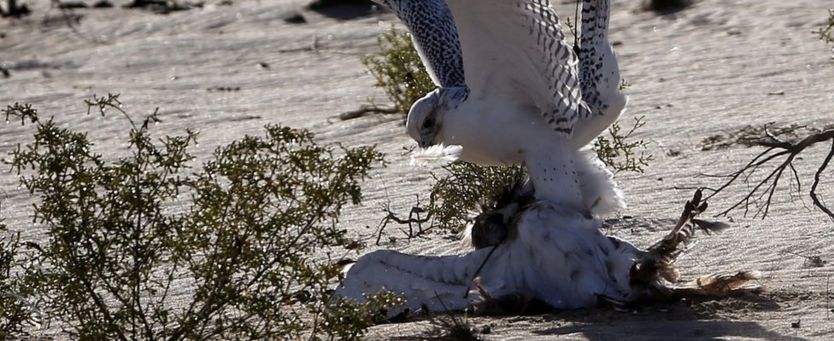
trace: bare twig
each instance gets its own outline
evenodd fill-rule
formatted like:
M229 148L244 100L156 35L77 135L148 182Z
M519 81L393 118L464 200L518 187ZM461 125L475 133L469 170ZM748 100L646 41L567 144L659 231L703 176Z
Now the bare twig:
M296 47L281 49L276 52L280 53L284 53L305 52L313 52L318 53L320 48L319 40L318 36L313 36L310 45L306 46Z
M800 257L804 258L803 266L814 267L823 267L827 262L817 255L810 256L797 253L789 251L784 251L786 253Z
M816 191L819 184L821 175L828 165L834 155L834 129L828 129L808 136L796 142L787 142L774 135L767 127L763 130L765 136L753 145L767 147L767 149L760 153L739 170L723 177L728 179L705 199L710 199L741 178L743 183L748 183L753 174L762 167L774 160L781 159L781 163L771 170L765 178L757 182L753 187L744 197L728 208L717 214L726 216L729 212L743 206L746 216L750 203L758 206L755 216L761 214L762 220L767 216L774 194L785 169L789 167L793 174L793 178L798 184L797 192L801 191L801 184L799 176L792 163L800 153L812 145L826 141L832 141L831 149L815 174L814 181L809 194L815 206L834 220L834 213L820 200ZM763 201L763 206L758 204Z
M344 112L338 115L339 120L348 120L358 118L363 116L367 114L396 114L401 112L401 110L395 106L389 107L381 107L374 105L362 105L360 108L355 110Z
M834 42L834 9L829 9L829 15L826 27L820 27L819 29L812 31L812 33L818 35L820 40L826 43L830 43Z
M821 165L815 174L814 181L809 194L813 201L815 206L816 206L834 220L834 213L823 204L818 198L816 191L817 187L819 183L821 174L830 162L834 153L834 138L832 138L832 143L831 148L829 152Z
M75 35L83 40L96 44L103 45L110 44L113 42L95 38L81 32L77 26L82 16L73 13L73 8L65 6L62 6L61 2L57 0L52 0L48 11L55 7L61 12L61 18L65 21L66 25ZM45 24L49 17L44 16L43 23Z
M401 225L408 225L409 229L405 234L409 240L421 236L426 232L430 230L434 226L430 226L424 229L422 224L429 222L432 218L432 212L427 212L420 204L419 195L417 198L417 203L410 209L408 218L401 218L394 213L390 207L390 201L384 204L383 208L387 214L386 216L382 218L377 228L377 232L376 245L380 245L382 233L387 225L392 221ZM417 232L414 231L414 224L417 224ZM426 216L421 217L421 213L426 213ZM430 206L433 206L433 200Z

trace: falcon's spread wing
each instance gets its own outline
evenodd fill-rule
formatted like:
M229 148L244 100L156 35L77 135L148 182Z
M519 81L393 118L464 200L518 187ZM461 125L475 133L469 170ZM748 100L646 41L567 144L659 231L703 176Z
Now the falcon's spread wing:
M583 146L591 141L618 119L627 102L625 95L620 90L620 74L616 56L607 38L610 7L610 0L584 0L582 6L581 36L579 50L579 72L582 91L582 99L594 113L590 119L581 121L575 126L571 140L573 146Z
M616 105L624 100L623 95L619 93L620 74L615 54L608 41L607 36L610 8L610 0L584 0L582 6L582 18L579 54L580 71L580 80L583 100L596 113L600 114L612 105Z
M464 64L458 34L453 16L444 0L374 0L390 7L408 27L412 34L413 41L427 71L434 83L442 88L455 87L465 87Z
M391 7L410 30L424 63L435 81L442 87L459 86L465 75L465 83L471 91L470 97L497 100L525 101L538 109L546 122L556 131L570 134L576 121L592 116L592 112L582 99L577 68L578 59L571 47L565 42L559 19L547 0L379 0Z

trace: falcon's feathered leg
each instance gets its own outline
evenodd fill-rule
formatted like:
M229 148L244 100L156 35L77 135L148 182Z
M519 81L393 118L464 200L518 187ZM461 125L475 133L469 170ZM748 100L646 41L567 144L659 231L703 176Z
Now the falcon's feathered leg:
M594 150L587 148L579 151L575 164L577 176L579 179L580 190L585 208L589 210L592 216L599 217L603 217L622 210L626 207L622 192L617 186L612 173L608 170L603 162L599 160Z

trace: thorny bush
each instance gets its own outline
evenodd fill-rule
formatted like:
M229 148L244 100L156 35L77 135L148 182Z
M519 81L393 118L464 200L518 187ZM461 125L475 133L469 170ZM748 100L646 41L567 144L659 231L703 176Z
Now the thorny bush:
M190 148L196 144L197 132L187 131L184 135L154 139L149 130L159 119L155 113L129 131L127 150L112 158L97 153L88 135L62 127L51 120L41 120L32 106L16 104L4 110L5 117L35 122L34 142L17 147L5 162L20 175L21 184L37 199L32 220L47 232L43 239L27 242L31 252L21 269L22 279L8 282L7 252L3 248L1 323L16 322L26 303L36 306L49 320L57 320L64 331L79 339L236 339L361 336L369 324L325 317L354 315L365 322L383 306L335 305L352 311L329 310L331 283L341 275L338 260L361 245L347 236L338 219L344 205L357 204L363 199L360 184L374 165L382 164L382 155L370 147L349 148L317 146L310 132L281 126L267 125L264 136L249 136L217 149L200 170L192 173ZM103 113L108 107L126 115L115 94L85 102ZM30 290L25 296L18 295L21 282ZM3 329L21 335L21 329Z
M389 31L382 34L378 39L379 51L363 58L363 63L376 81L376 86L382 88L391 100L402 113L406 114L414 102L429 92L433 90L435 86L425 69L419 56L411 41L411 35L406 32L400 32L392 27Z
M20 246L19 239L19 233L11 234L0 219L0 340L4 340L10 338L14 335L18 335L23 332L24 324L31 320L32 311L26 304L25 295L25 289L12 273L12 270L19 265L18 250Z

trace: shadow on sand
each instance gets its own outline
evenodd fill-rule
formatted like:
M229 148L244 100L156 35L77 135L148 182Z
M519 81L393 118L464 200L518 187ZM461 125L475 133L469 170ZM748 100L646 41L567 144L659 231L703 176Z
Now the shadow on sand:
M767 329L755 322L720 320L689 320L673 321L665 320L663 316L654 316L650 319L637 321L628 315L623 315L622 320L607 323L605 328L600 328L592 324L575 324L546 329L533 332L539 335L555 335L579 334L590 340L614 340L618 339L639 340L684 340L688 339L697 340L714 340L730 338L741 338L775 340L805 340L804 338L786 335Z
M327 17L338 20L349 20L369 16L381 12L383 8L369 0L316 0L308 5L307 9L315 12Z
M660 340L681 339L706 340L732 338L745 338L775 340L804 340L805 338L789 335L784 335L766 328L755 322L733 320L733 316L748 314L754 312L775 311L780 309L779 298L766 295L760 296L737 297L725 299L673 304L651 307L635 312L621 312L595 309L563 313L545 316L545 320L556 322L558 326L532 332L539 335L561 335L578 334L590 340L613 340L617 339L640 340Z

